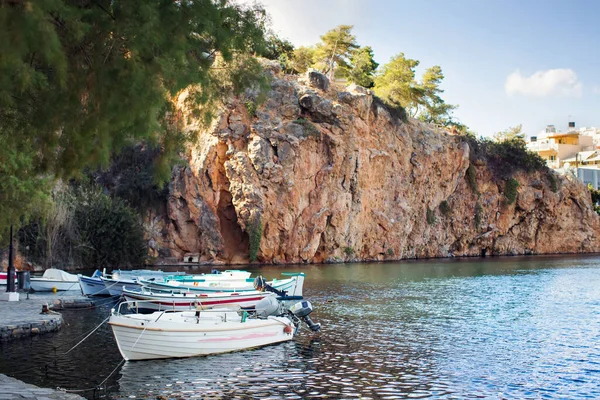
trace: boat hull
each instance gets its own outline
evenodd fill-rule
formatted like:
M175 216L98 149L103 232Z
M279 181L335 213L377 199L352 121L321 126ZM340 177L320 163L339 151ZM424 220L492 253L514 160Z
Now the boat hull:
M292 340L293 336L292 322L287 317L270 317L266 319L249 319L242 323L236 313L227 312L225 318L204 321L200 318L199 323L195 323L194 312L187 313L170 313L173 318L177 318L176 314L189 314L189 317L181 317L183 321L178 323L171 320L161 322L160 313L147 314L144 319L132 318L127 315L112 315L109 321L120 352L126 360L140 360L193 357L237 351ZM132 314L137 317L143 314Z
M227 293L241 293L255 291L254 284L248 284L238 287L224 286L220 286L216 284L209 286L182 284L171 281L170 283L164 283L141 279L140 284L150 289L163 290L185 290L190 292L204 294ZM304 278L304 274L298 274L291 278L270 282L271 286L276 289L286 291L291 296L302 296Z
M184 311L193 309L197 306L205 308L211 308L228 306L252 307L266 296L272 295L272 293L254 291L250 292L236 293L205 294L187 293L170 294L156 293L128 287L124 289L123 294L126 300L138 302L137 306L142 309L157 310L165 310Z
M30 288L36 292L53 291L72 291L81 290L81 288L78 281L60 281L41 278L30 278Z
M109 296L110 294L106 288L103 281L99 278L95 278L83 276L79 276L79 284L81 288L83 294L87 296Z
M130 287L142 287L136 282L138 281L124 279L122 280L116 280L112 279L102 278L106 289L111 296L121 296L123 293L123 288L127 286Z
M7 285L7 280L8 275L7 272L0 272L0 285ZM15 284L17 283L16 272L14 276Z

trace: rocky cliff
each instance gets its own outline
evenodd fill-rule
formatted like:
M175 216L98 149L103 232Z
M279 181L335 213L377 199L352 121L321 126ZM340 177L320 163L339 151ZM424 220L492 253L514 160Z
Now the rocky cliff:
M599 251L600 218L593 212L588 191L581 183L556 176L556 185L551 188L545 171L531 174L518 172L513 176L519 183L516 201L510 204L504 192L506 182L495 175L485 162L471 160L468 142L433 126L414 120L406 122L364 88L353 86L341 91L329 87L326 79L318 74L302 79L280 75L274 66L272 86L266 102L256 108L251 99L233 100L224 108L211 128L200 132L195 146L189 149L189 167L174 170L166 213L150 219L151 245L155 255L182 258L185 253L199 253L201 261L237 263L249 262L249 241L259 240L258 261L268 263L311 263L356 260L385 260L428 257L473 256L485 254L529 254ZM477 191L466 177L469 165L476 181ZM192 118L189 129L196 127Z

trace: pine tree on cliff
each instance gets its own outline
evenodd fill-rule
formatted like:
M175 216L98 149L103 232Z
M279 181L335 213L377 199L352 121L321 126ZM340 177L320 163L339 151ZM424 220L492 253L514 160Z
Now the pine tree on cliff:
M346 73L348 81L367 88L372 88L374 85L374 74L379 64L373 60L374 55L371 46L364 46L352 52L350 60L350 68Z
M440 66L429 67L424 73L421 82L416 81L415 68L419 65L419 61L411 59L405 57L404 53L400 53L392 58L389 63L385 64L375 78L374 83L374 90L377 96L392 105L398 105L404 107L410 115L426 122L433 123L443 126L454 126L463 131L466 127L453 120L452 111L458 107L447 103L440 96L443 91L440 86L444 77Z
M321 35L321 42L316 46L315 55L315 68L320 69L322 73L328 74L331 80L335 75L337 69L341 70L343 75L351 68L350 61L352 51L358 49L355 36L351 32L353 26L349 25L341 25Z
M201 0L181 1L134 0L102 0L87 2L71 0L47 1L0 1L0 161L0 241L8 230L8 225L17 222L45 200L54 177L68 178L78 174L84 166L106 164L112 152L130 143L141 140L159 143L166 154L174 153L184 137L177 129L177 114L173 112L174 97L183 89L195 83L188 100L209 118L211 104L216 103L223 92L218 80L227 77L229 89L237 91L259 74L256 61L241 56L262 46L264 36L265 12L259 8L242 6L226 1ZM222 61L218 67L213 64L217 53Z

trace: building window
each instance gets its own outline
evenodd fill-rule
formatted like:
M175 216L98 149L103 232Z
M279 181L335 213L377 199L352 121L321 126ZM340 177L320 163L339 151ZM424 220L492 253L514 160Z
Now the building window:
M556 156L552 155L549 157L549 160L554 161L556 160Z

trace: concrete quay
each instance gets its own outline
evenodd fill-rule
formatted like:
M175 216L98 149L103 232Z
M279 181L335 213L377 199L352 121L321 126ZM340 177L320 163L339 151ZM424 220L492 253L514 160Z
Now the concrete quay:
M34 385L28 384L16 379L0 374L0 400L26 399L37 400L82 400L85 398L78 395L68 393L58 390L44 388L40 388Z
M95 303L79 294L54 294L52 293L30 294L20 293L20 301L0 301L0 341L8 341L20 338L57 331L61 328L63 321L62 315L53 310L69 308L82 308L93 307ZM48 313L42 313L42 306L47 304L50 310Z

